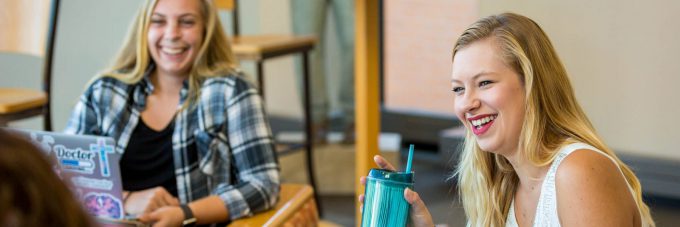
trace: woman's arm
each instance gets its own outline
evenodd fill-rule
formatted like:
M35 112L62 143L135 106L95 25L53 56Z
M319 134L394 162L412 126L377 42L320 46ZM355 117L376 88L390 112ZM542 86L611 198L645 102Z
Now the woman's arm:
M278 199L279 187L279 171L270 129L264 112L262 103L257 91L244 81L235 78L232 92L226 95L225 111L228 113L227 126L219 137L228 139L222 141L228 142L231 157L225 157L224 160L230 160L231 168L224 171L230 171L235 182L216 182L212 191L213 195L202 198L188 204L194 216L199 224L222 222L229 220L233 220L272 208ZM169 224L174 225L180 223L184 219L184 214L179 206L165 206L139 218L143 221L155 223L159 225ZM216 92L224 93L225 89L219 86L204 88L203 92L207 97Z
M640 221L636 203L624 177L615 163L607 157L594 151L586 150L578 150L566 157L557 170L556 179L557 208L562 226L640 226Z
M227 127L225 133L228 139L232 157L230 158L236 183L232 185L226 185L218 190L217 194L225 204L232 220L270 209L274 206L278 199L279 187L279 167L274 148L274 143L265 113L262 101L256 89L240 78L235 78L233 92L227 100L226 112L228 112Z
M225 222L229 216L229 213L225 206L224 202L217 195L212 195L190 203L188 205L197 221L196 224L205 224ZM154 226L181 226L183 221L186 219L184 212L179 206L164 206L149 213L139 216L140 221L148 223L153 223Z

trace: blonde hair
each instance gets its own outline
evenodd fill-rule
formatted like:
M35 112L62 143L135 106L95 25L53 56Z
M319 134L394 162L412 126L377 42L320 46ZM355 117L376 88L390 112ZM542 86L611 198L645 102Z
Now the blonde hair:
M233 54L229 43L218 16L216 9L212 0L199 0L201 3L201 12L205 27L204 32L203 41L191 68L189 76L189 89L188 100L184 106L193 102L197 99L201 82L206 78L238 73L237 66L238 64ZM109 68L99 75L99 77L112 77L125 83L132 84L139 82L143 78L151 60L148 48L149 44L146 35L147 35L151 16L158 0L147 0L139 11L128 32L125 42Z
M640 182L628 166L621 161L605 144L600 138L577 101L565 69L546 34L533 20L517 14L504 13L482 18L467 28L457 41L453 50L453 59L459 50L477 41L487 38L493 38L500 48L504 61L518 73L525 89L526 103L525 116L518 144L521 154L534 165L541 166L549 165L554 159L560 146L577 141L591 145L613 158L620 167L626 180L634 192L634 198L644 222L654 225L647 205L643 202ZM481 150L473 134L468 129L460 161L455 174L458 178L458 184L460 195L468 220L468 226L504 226L518 181L516 173L505 157Z

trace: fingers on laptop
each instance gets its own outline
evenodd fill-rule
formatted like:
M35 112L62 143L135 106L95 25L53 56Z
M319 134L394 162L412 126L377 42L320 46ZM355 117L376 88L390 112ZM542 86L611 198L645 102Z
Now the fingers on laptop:
M128 200L125 205L128 213L133 214L139 214L152 212L159 208L166 206L179 206L179 200L173 196L162 187L156 187L154 188L138 191L133 192L130 196Z
M167 206L179 206L179 200L171 195L172 194L166 193L165 193L163 197L164 204L162 205Z
M145 209L145 213L148 212L152 212L159 208L166 206L178 206L179 204L178 200L174 197L162 187L156 187L152 189L152 196L148 204L147 209Z

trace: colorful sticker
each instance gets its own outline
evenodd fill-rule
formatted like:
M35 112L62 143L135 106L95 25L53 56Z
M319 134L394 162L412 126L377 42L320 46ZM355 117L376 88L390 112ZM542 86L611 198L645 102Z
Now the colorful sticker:
M97 139L97 144L91 144L90 147L90 151L99 153L100 168L101 174L104 177L109 177L110 175L108 156L109 153L113 153L114 152L114 148L110 145L106 145L105 140L106 139L100 138Z
M123 219L123 206L121 201L110 194L106 193L101 193L91 192L86 194L84 198L85 204L86 209L92 214L98 217L108 218L113 219Z

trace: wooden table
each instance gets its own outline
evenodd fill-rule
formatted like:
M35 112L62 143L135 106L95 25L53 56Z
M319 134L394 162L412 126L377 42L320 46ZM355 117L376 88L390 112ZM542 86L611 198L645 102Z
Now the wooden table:
M282 226L286 225L297 226L316 226L319 221L318 215L313 197L313 190L309 185L291 184L282 184L280 194L279 200L274 208L265 212L257 214L251 217L237 220L231 223L229 226L251 227L270 226Z

